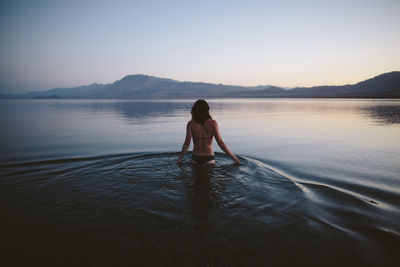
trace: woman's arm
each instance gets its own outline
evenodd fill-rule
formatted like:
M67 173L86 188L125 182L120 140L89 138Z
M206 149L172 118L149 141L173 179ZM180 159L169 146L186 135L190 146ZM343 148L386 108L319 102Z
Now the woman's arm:
M223 141L220 135L218 125L216 121L214 121L214 135L215 139L217 142L220 148L226 153L234 160L235 164L240 164L240 160L232 153Z
M178 160L177 163L181 163L182 160L184 155L186 154L189 148L191 142L192 136L190 125L190 122L187 123L186 132L186 137L182 147L180 155Z

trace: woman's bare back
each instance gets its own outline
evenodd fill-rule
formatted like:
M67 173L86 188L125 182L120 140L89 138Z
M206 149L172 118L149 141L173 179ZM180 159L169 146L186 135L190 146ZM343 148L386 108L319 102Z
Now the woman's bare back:
M191 120L188 125L191 131L194 145L193 150L193 154L200 156L207 156L214 155L214 153L212 145L212 139L214 135L214 129L215 121L210 119L209 119L205 121L203 125L202 125Z
M219 147L233 159L236 164L240 164L240 160L231 152L223 141L219 132L218 123L212 119L209 113L209 106L205 100L197 100L192 108L192 120L187 123L186 130L186 136L177 162L181 163L184 156L188 151L192 138L194 144L192 157L192 161L201 162L204 160L213 161L214 157L214 153L212 145L213 137L214 137ZM197 157L197 159L193 158L193 157Z

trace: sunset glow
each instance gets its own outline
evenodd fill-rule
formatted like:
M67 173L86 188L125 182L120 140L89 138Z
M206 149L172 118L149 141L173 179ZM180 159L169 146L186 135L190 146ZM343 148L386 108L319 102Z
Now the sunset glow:
M14 93L63 87L69 87L94 83L111 83L129 74L143 74L188 81L230 84L251 86L260 85L273 85L286 87L324 85L340 85L358 82L383 73L400 69L400 18L400 2L391 0L379 1L375 0L361 1L346 1L142 1L2 1L1 6L0 82L0 92Z

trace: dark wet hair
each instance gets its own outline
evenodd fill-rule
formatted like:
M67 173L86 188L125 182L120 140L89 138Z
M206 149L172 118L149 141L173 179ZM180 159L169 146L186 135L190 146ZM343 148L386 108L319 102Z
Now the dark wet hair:
M206 120L208 119L212 119L212 118L209 113L209 106L207 102L205 100L201 99L195 102L191 110L192 118L194 121L202 125L203 125Z

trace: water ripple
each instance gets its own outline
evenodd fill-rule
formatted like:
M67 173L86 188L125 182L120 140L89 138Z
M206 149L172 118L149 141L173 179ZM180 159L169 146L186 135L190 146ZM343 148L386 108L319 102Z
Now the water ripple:
M295 177L282 167L276 168L273 164L249 157L241 157L242 165L237 166L224 154L216 154L217 162L216 166L202 167L194 166L187 160L181 165L176 165L177 153L128 153L79 158L53 159L0 165L0 208L4 218L1 223L4 239L9 244L10 254L18 243L39 241L38 248L27 253L26 260L40 262L37 257L49 249L54 257L59 257L66 248L77 253L83 248L88 258L95 257L101 262L109 263L117 259L104 257L114 251L129 262L133 256L140 263L148 263L148 257L153 257L151 262L172 264L181 261L200 262L206 265L240 265L241 260L268 263L273 266L298 263L299 255L303 259L300 263L305 265L328 264L334 255L339 258L339 262L372 265L381 260L389 265L398 263L399 259L392 248L400 245L399 226L393 222L400 221L400 213L394 201L398 201L399 195L377 188L366 188L346 182L325 183L305 177ZM193 250L208 248L205 259L194 257ZM56 239L61 241L59 247L48 248ZM230 260L224 261L218 255L230 256ZM375 253L372 262L367 252ZM285 259L280 258L284 254L289 256Z

